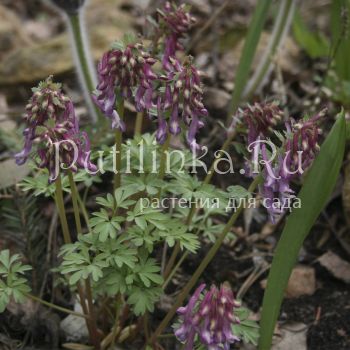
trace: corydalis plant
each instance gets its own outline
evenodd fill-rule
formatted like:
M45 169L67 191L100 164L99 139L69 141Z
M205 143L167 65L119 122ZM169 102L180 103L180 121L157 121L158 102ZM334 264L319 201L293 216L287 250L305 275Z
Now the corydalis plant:
M200 344L205 345L210 350L230 350L230 344L232 344L241 340L232 333L232 326L239 323L239 319L234 315L234 309L241 306L240 302L236 301L233 296L232 290L223 284L219 290L215 285L203 294L202 293L206 284L201 284L191 297L187 306L178 308L179 319L181 323L179 327L175 330L175 334L178 339L186 344L184 350L192 350L195 345L195 340L198 339Z
M187 57L183 65L176 59L170 58L172 69L165 75L160 77L160 80L164 82L164 94L158 95L157 108L158 124L157 139L160 143L164 142L167 132L176 135L180 133L181 129L179 117L183 120L184 125L188 127L186 138L190 148L194 151L198 150L200 147L196 141L196 135L198 131L204 124L202 118L208 115L208 113L202 102L203 98L203 92L201 86L200 73L192 63L192 57ZM165 120L165 114L171 114L168 123Z
M176 5L167 1L164 6L163 10L158 9L159 19L159 31L158 35L160 36L164 35L164 43L162 64L165 70L172 70L172 64L170 59L175 57L177 51L183 51L184 49L181 41L195 22L195 18L188 12L188 6L183 4L179 6Z
M24 164L30 156L35 162L39 157L38 167L48 169L51 181L57 178L59 170L57 166L61 164L71 168L72 172L84 167L92 171L96 171L96 167L90 162L90 144L86 133L79 131L78 121L75 112L72 100L62 92L61 85L52 81L51 75L37 87L32 89L33 94L26 107L26 113L24 117L26 122L26 127L23 133L24 137L24 146L23 150L14 156L18 165Z
M112 128L116 128L125 132L125 124L121 119L116 109L117 94L121 95L123 99L128 100L134 104L137 111L149 110L152 106L153 82L157 77L153 72L151 67L157 61L142 49L142 44L129 43L125 39L125 43L121 42L115 43L110 50L104 54L98 66L99 83L93 97L94 101L104 114L112 120Z
M292 119L286 125L286 129L283 134L275 132L272 128L281 120L282 112L275 103L270 104L266 104L250 106L243 111L243 117L248 126L248 140L249 146L253 152L253 158L251 162L248 162L249 176L253 176L252 169L258 164L260 155L262 163L265 165L262 170L264 181L260 188L260 192L264 199L268 201L268 208L270 217L272 221L282 214L288 206L288 201L295 197L294 192L290 185L292 181L300 177L308 168L312 163L319 150L318 142L321 131L319 124L320 120L325 114L326 110L323 110L312 118L296 122ZM278 151L274 143L271 151L266 146L271 142L270 137L274 136L275 133L282 143Z

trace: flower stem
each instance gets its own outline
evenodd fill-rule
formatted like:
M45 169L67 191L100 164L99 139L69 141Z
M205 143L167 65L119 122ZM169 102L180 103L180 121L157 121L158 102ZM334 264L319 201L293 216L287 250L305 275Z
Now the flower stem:
M59 215L62 228L63 235L65 244L68 244L72 242L67 221L66 212L65 212L63 196L61 177L61 175L59 175L55 183L56 188L55 193L55 200ZM79 294L80 301L84 314L88 316L88 309L85 303L85 299L83 289L78 281L77 285L77 289ZM94 342L94 334L90 322L87 320L86 322L90 337L90 341Z
M40 298L33 295L27 293L26 296L31 299L44 305L62 312L73 315L79 317L86 318L90 317L81 313L77 312L71 310L54 304L46 301Z
M86 207L84 203L84 201L79 194L79 192L77 192L77 200L79 204L80 208L80 209L84 218L86 224L89 230L90 230L89 217Z
M237 132L234 131L230 133L229 134L227 138L219 151L219 153L211 165L204 180L204 184L209 184L213 176L218 162L223 156L228 149L230 145L235 137L237 133Z
M194 273L189 281L179 295L175 303L156 330L151 339L151 343L154 343L158 337L163 331L171 320L175 314L177 310L182 304L185 299L197 282L203 272L215 256L225 238L242 211L244 207L242 203L232 215L230 219L225 226L222 232L215 243L208 252L197 269ZM252 192L257 186L261 180L261 176L257 176L253 181L251 185L249 186L248 191Z
M114 175L114 191L120 187L121 183L121 177L122 157L121 149L122 147L122 131L118 130L117 129L115 136L115 144L117 153L116 156L116 172ZM124 118L124 102L121 98L119 102L118 100L117 109L118 113L121 120L125 119Z
M223 156L229 147L231 143L235 137L237 133L234 131L229 133L225 141L220 150L220 152L211 165L206 177L205 178L203 183L206 184L210 183L211 180L214 173L215 168L218 162ZM167 279L175 263L178 254L180 250L180 246L179 242L177 242L167 265L164 271L164 277ZM186 220L186 225L188 226L190 225L195 214L197 209L196 205L192 205Z
M142 112L138 112L136 116L135 126L134 135L137 136L141 135L142 133L142 128L144 113Z
M91 327L93 343L95 347L96 350L100 349L100 337L97 328L96 316L93 303L92 294L92 290L89 277L85 281L85 285L86 295L88 303L89 309L89 314L91 321Z
M59 175L56 180L55 185L55 200L59 215L62 228L63 235L64 241L67 244L72 242L71 238L67 221L67 219L64 206L63 193L62 188L61 175Z
M181 265L184 260L186 259L189 254L189 251L186 251L181 257L178 262L166 278L166 279L162 286L162 289L165 290L167 286L170 282L172 278L178 269Z
M71 41L75 62L83 90L85 99L91 114L91 119L95 122L99 119L100 121L104 119L101 113L97 107L93 102L91 96L92 91L95 89L96 82L92 59L90 56L90 50L85 34L86 30L81 17L81 11L78 12L80 13L68 15L68 22L71 35Z
M171 273L171 269L172 269L175 263L177 256L180 251L180 244L181 243L177 242L174 248L171 256L167 265L164 271L164 276L167 280ZM191 209L196 207L195 205L191 207L191 208L185 222L186 226L189 226L191 223L195 210L193 210Z
M171 138L171 134L169 133L168 132L167 137L161 149L161 156L159 170L159 179L163 179L165 174L166 168L167 153L169 148Z
M113 349L116 339L118 333L119 321L120 306L121 302L121 297L120 293L118 293L116 298L115 317L114 326L112 332L111 344L110 348Z
M70 182L71 194L74 214L76 227L77 231L77 235L82 234L82 227L80 218L80 214L78 202L78 198L76 185L74 181L73 175L71 171L69 171L68 174L69 184Z

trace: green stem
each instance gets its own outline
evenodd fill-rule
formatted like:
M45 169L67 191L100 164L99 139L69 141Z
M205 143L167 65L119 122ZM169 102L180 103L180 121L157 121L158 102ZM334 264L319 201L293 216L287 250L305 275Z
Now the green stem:
M71 243L71 238L67 221L66 212L65 213L63 194L62 188L61 175L59 175L55 183L56 188L55 193L55 200L59 215L63 234L65 244ZM83 290L79 282L77 284L77 288L82 308L85 315L88 315L88 311L87 307L85 303L85 299ZM86 322L89 331L90 339L92 342L94 338L93 335L92 328L88 319Z
M182 256L178 262L175 266L171 271L168 277L166 277L166 279L162 286L162 289L165 290L167 286L170 282L176 272L183 262L187 257L189 255L189 251L186 251Z
M119 315L120 311L120 307L121 299L120 294L119 292L116 298L115 318L114 325L112 332L112 337L111 344L110 348L113 349L114 347L118 331Z
M122 131L118 130L117 129L115 136L115 140L116 152L118 152L116 155L116 172L114 175L114 191L120 187L121 185L121 176L122 158L122 154L121 150L122 146ZM118 113L121 120L125 119L124 118L124 102L122 99L118 102L117 107Z
M148 344L150 335L149 332L149 321L148 312L146 311L143 317L143 321L145 337L145 343Z
M54 304L46 301L40 298L30 294L26 294L27 297L46 306L50 308L52 308L65 313L70 314L75 316L84 318L88 318L89 316L71 310Z
M161 151L161 156L159 170L159 179L163 179L165 174L166 169L166 165L167 155L170 143L171 138L171 134L169 133L168 132L166 140L162 146Z
M74 55L75 62L79 75L84 93L84 97L89 108L91 113L92 119L95 123L99 119L100 121L104 119L102 114L95 104L93 102L91 96L92 91L95 89L95 74L93 68L93 61L90 55L90 50L86 39L84 35L86 29L84 28L80 13L76 14L68 15L68 20L69 26L71 33L71 41Z
M98 333L97 327L96 316L93 303L92 292L91 286L89 277L85 281L85 285L86 295L88 303L89 309L89 314L91 321L91 327L93 342L94 345L96 350L100 349L100 337Z
M221 148L217 156L213 162L204 180L204 184L208 184L211 180L215 171L215 168L218 162L223 156L229 147L236 135L238 133L234 131L229 133L227 138ZM164 271L164 277L167 278L175 262L177 256L180 250L180 245L178 241L175 247L167 265ZM197 210L196 205L192 205L186 220L186 224L188 227L191 223L193 218Z
M242 211L244 206L242 203L232 215L230 219L225 226L222 232L215 243L209 251L197 269L194 273L189 281L179 295L175 303L160 324L153 335L150 343L154 343L158 337L163 331L176 313L177 309L181 306L193 287L194 287L203 272L215 256L225 238ZM261 179L261 177L259 176L254 179L252 183L247 190L251 192L254 191Z
M181 243L177 242L174 248L171 256L167 265L164 271L164 277L167 278L170 274L173 267L175 263L176 259L177 256L180 251L180 244ZM193 205L190 210L186 219L186 223L185 221L186 226L190 226L193 216L195 212L196 207L197 206Z
M80 211L81 211L84 218L86 224L90 231L89 216L86 207L84 203L85 202L80 196L78 191L77 194L77 199L80 207Z
M65 211L64 204L63 193L62 188L61 175L59 175L56 180L55 185L55 199L58 212L60 219L63 234L64 242L67 244L72 242L70 234Z
M136 136L140 136L142 133L142 128L144 113L142 112L138 112L136 116L135 126L134 135Z
M219 161L223 156L228 149L230 145L235 137L237 133L236 131L232 131L234 132L230 132L227 138L219 151L219 152L208 171L206 176L204 180L204 184L209 184L215 172L215 169Z
M68 171L68 177L70 185L71 191L71 195L72 199L73 207L74 214L76 227L77 231L77 235L82 234L82 227L80 218L80 214L78 202L77 198L78 196L77 192L78 193L75 182L74 181L73 175L71 171Z

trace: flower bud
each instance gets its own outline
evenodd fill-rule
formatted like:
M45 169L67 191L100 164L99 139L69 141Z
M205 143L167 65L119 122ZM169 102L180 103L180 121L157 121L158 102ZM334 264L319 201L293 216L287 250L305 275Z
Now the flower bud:
M69 15L74 15L78 13L80 9L84 6L85 0L52 0L53 3L59 8L63 10Z

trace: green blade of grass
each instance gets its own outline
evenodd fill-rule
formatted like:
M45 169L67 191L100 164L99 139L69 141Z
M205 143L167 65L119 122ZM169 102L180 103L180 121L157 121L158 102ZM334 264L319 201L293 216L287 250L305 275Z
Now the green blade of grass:
M252 18L244 45L242 53L237 70L235 81L235 86L233 91L231 103L230 108L230 112L228 117L231 118L231 114L236 110L247 81L250 72L251 66L255 53L262 31L263 27L268 15L268 11L272 1L270 0L260 0L258 3Z
M346 127L343 111L322 146L319 154L315 160L311 169L298 196L301 201L301 208L295 208L288 218L275 252L271 268L263 301L259 346L259 350L270 350L275 324L278 318L280 309L282 303L284 291L286 287L292 270L303 242L328 199L335 185L341 166L344 154L346 135Z
M333 45L334 54L335 70L339 78L350 81L350 66L348 62L350 53L350 40L348 19L350 10L350 0L339 0L335 1L332 1L331 10L331 29Z

